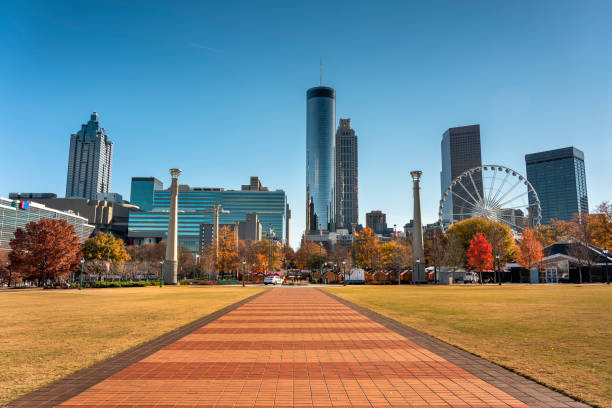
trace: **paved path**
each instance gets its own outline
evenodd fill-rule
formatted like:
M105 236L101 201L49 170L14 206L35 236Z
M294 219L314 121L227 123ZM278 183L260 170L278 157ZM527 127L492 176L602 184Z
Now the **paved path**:
M108 369L116 373L79 393L74 392L75 382L64 388L64 397L54 399L62 408L122 408L289 407L474 407L581 406L566 397L549 391L553 397L545 395L544 399L534 400L527 388L533 383L532 393L547 389L524 379L528 387L505 384L520 377L498 368L507 377L495 386L481 378L486 377L487 369L482 369L480 378L447 359L421 346L398 332L391 323L373 314L367 315L318 290L310 288L281 288L271 290L190 333L168 341L156 351L144 352L147 356L134 357L122 368ZM53 392L39 392L38 405L26 405L27 396L13 406L49 406L43 400ZM439 346L442 354L455 349L446 345ZM520 400L537 402L527 405ZM492 380L500 377L489 373ZM437 343L431 343L434 350Z

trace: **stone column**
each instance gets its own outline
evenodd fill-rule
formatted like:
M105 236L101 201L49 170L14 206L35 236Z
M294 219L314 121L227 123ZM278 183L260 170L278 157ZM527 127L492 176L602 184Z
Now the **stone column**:
M177 285L178 249L178 178L181 172L181 169L170 169L170 173L172 178L171 187L170 207L169 212L166 255L163 266L163 275L165 284L170 285Z
M413 199L414 203L413 226L412 242L413 258L413 275L412 279L414 283L426 283L424 268L425 270L424 250L422 226L420 202L420 178L423 172L419 171L412 171L410 174L413 180Z

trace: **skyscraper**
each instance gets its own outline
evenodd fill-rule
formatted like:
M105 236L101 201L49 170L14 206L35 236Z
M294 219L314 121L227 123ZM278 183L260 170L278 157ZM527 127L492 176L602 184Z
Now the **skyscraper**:
M335 90L329 87L319 86L307 90L307 107L306 180L306 233L316 232L317 230L330 231L335 231L335 197L334 193L335 173L335 163L334 159L335 147Z
M569 147L525 155L527 178L535 190L539 198L542 212L541 224L548 224L553 219L568 221L577 213L588 213L588 203L584 159L584 152L574 147ZM530 204L534 200L530 199Z
M447 188L455 178L465 171L482 165L481 157L480 128L479 124L474 125L451 128L444 132L441 143L442 169L440 174L441 182L441 194L443 194ZM452 205L447 206L448 212L442 215L444 220L463 219L457 215L468 212L466 204L460 197L468 198L470 194L475 197L482 194L483 188L481 175L474 176L474 184L470 184L465 187L467 191L462 194L458 192L459 197L449 196L448 199Z
M373 211L366 213L366 227L371 229L377 234L382 234L386 233L387 227L386 218L386 214L379 210L373 210Z
M335 147L335 165L336 179L335 183L336 197L336 228L340 228L349 229L352 233L352 229L358 222L358 144L357 137L354 130L350 126L350 119L339 119L339 126L336 132Z
M97 112L93 112L87 124L83 124L80 131L71 135L66 190L66 197L74 197L92 199L97 199L99 193L109 193L111 185L112 167L113 142L109 141L104 129L100 124Z

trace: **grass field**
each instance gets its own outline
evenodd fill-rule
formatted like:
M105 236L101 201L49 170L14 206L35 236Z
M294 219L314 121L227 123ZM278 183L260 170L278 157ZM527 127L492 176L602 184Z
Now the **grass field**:
M0 387L0 405L21 395L82 368L109 357L256 293L263 288L221 287L167 287L158 287L72 290L42 290L4 291L0 292Z
M612 285L505 285L480 287L434 286L386 286L336 287L325 289L334 294L450 343L593 404L609 407L612 401Z

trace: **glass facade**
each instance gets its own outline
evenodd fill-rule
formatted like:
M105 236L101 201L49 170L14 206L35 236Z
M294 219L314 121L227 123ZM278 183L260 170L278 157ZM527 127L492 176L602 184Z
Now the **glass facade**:
M229 213L221 213L219 217L219 225L232 225L236 222L245 222L248 213L256 213L264 231L269 231L271 227L280 241L286 237L285 227L286 223L286 194L283 190L269 191L244 191L226 190L218 188L191 188L185 185L180 185L178 196L178 236L179 244L188 248L192 251L198 252L201 244L202 225L214 224L213 205L217 203ZM168 214L170 203L170 190L155 189L154 183L148 183L150 191L145 191L144 183L133 183L132 187L137 187L138 191L132 191L132 196L135 201L143 202L149 195L153 196L152 210L139 212L131 212L129 217L128 236L133 243L157 242L166 238L168 226Z
M564 148L525 155L527 178L538 195L542 211L542 224L549 224L552 219L570 221L575 213L588 213L588 202L584 161L584 153L574 147ZM530 203L534 202L532 197Z
M9 243L14 237L14 233L17 228L25 228L26 224L33 221L38 221L43 218L64 220L74 227L75 231L81 242L88 238L94 230L95 226L87 224L88 220L73 213L56 210L34 202L16 200L12 200L0 197L0 248L9 248Z
M130 204L138 206L142 211L151 211L153 207L154 193L157 190L162 190L163 186L162 182L152 177L132 177L131 187Z
M307 91L307 132L306 161L306 207L307 215L306 222L307 232L316 230L333 231L335 218L334 216L335 206L334 186L335 180L335 89L327 87L320 86L312 88Z
M336 135L335 157L336 161L336 228L348 229L351 233L354 227L358 223L358 141L354 130L350 126L350 119L340 119Z
M441 184L441 194L442 196L453 180L465 171L482 165L480 135L480 126L477 124L468 126L450 128L443 134L441 146L442 170L440 174ZM457 221L461 217L452 214L461 214L465 212L461 203L461 199L453 200L452 194L446 199L452 204L445 208L446 213L442 215L444 220L452 221L454 217ZM478 176L474 177L475 188L471 185L465 186L471 195L477 196L476 189L481 197L482 195L482 177L480 173ZM463 197L468 198L467 191Z

